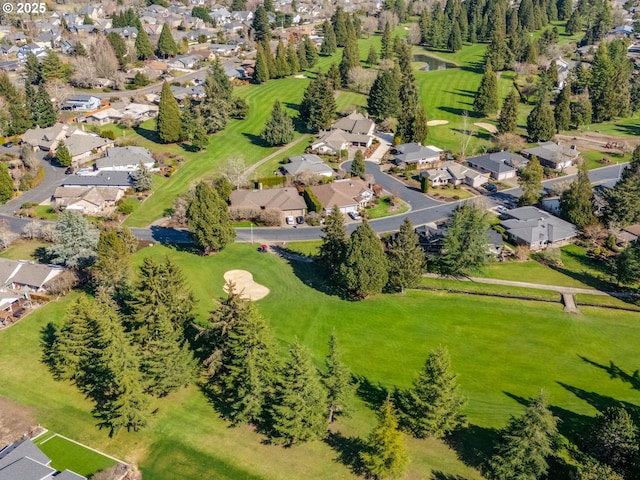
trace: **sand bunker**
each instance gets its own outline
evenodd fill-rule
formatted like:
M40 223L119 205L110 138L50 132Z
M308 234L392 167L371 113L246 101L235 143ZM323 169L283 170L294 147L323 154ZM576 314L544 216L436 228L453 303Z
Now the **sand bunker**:
M295 75L294 78L298 78L301 79L308 78L304 75L300 74L299 75Z
M449 122L445 120L431 120L427 122L428 127L429 126L434 126L448 124Z
M497 133L497 127L493 125L488 123L480 122L476 122L478 123L474 123L474 125L488 131L489 132L493 134Z
M269 294L270 290L266 287L253 281L253 276L250 272L243 270L229 270L224 275L225 282L232 282L234 285L234 290L240 293L241 298L253 301L260 300ZM224 290L228 292L228 283L224 285Z

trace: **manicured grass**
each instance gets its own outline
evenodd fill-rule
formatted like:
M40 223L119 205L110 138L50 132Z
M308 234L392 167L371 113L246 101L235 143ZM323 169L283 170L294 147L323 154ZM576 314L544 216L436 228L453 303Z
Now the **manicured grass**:
M39 447L52 461L51 466L59 471L67 469L75 472L84 476L89 476L97 472L114 466L117 462L96 452L68 440L57 435L45 438L35 442Z
M52 206L44 205L40 205L34 209L35 214L39 219L48 220L56 220L59 216L55 210Z
M288 158L305 153L306 148L308 148L311 138L308 139L304 140L289 148L285 151L266 162L259 167L252 173L251 177L254 178L266 177L274 175L274 172L278 170L283 163L288 163Z
M35 259L35 253L38 248L46 247L50 244L34 240L32 241L21 239L15 241L5 250L0 253L0 257L16 260L28 260Z
M581 156L585 159L587 163L587 167L589 170L597 168L601 168L611 164L628 162L630 159L630 154L621 154L613 152L605 153L594 150L589 151L581 152ZM608 159L609 163L603 163L602 160L604 158Z
M366 108L368 96L366 95L349 91L340 91L336 100L337 111L348 114L352 112L354 106L357 107Z
M287 249L293 252L312 257L318 254L320 245L322 244L322 240L314 240L310 241L289 242L285 245Z
M431 187L428 192L428 195L436 197L440 196L446 198L458 197L460 199L472 198L474 195L462 188L456 189L447 188Z
M640 299L625 299L609 296L578 294L575 297L576 304L580 307L582 305L596 305L606 307L611 307L631 310L640 311Z
M551 290L531 289L527 288L487 284L447 278L435 278L423 277L419 285L428 289L440 289L451 292L475 294L481 294L511 297L520 297L531 298L541 300L560 301L560 294Z
M136 212L140 206L141 204L137 197L127 197L121 202L126 205L130 205L132 209L132 214Z
M383 218L388 216L397 215L407 212L410 206L400 199L400 206L392 210L391 202L391 197L392 196L388 195L381 198L378 204L373 207L366 210L367 213L371 219Z

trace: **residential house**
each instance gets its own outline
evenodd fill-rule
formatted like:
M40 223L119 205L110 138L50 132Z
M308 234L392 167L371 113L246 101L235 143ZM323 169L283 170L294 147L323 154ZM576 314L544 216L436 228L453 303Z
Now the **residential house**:
M445 239L448 233L445 225L438 225L432 223L420 226L415 228L418 238L419 243L427 255L441 254L445 244ZM486 232L486 250L489 255L498 256L502 254L504 243L502 236L496 231L489 227Z
M72 157L72 162L77 163L89 157L94 154L104 153L107 148L113 145L113 141L108 139L102 138L97 135L86 132L76 127L72 127L67 124L62 124L58 123L51 127L43 128L37 127L24 133L21 142L30 146L35 150L40 150L54 153L60 141L64 141Z
M286 217L293 216L293 217L304 216L306 212L306 204L303 198L295 188L275 188L271 189L252 190L240 189L232 191L230 195L230 207L250 211L276 209L282 211L282 222L284 223Z
M517 169L512 165L519 165L527 162L527 160L518 155L503 151L483 155L467 159L467 164L471 167L483 173L489 173L494 180L501 181L516 177Z
M216 25L222 25L230 21L231 17L231 13L225 8L217 8L209 12L210 16L216 23Z
M209 50L218 56L230 57L238 53L239 49L239 45L226 44L222 44L212 43L207 46L208 50Z
M557 72L558 74L558 78L556 86L558 89L562 90L566 84L566 82L571 70L576 67L580 63L572 60L566 60L561 57L558 57L555 59Z
M634 27L630 25L621 25L623 26L618 26L613 29L608 33L611 35L623 36L627 37L631 36L634 32Z
M466 184L474 188L480 187L489 181L489 174L480 172L470 167L452 161L448 161L436 168L421 172L420 176L427 178L432 187L439 187L447 184L456 185Z
M123 171L103 171L93 175L72 175L64 179L61 184L62 187L119 187L124 189L131 188L133 184L133 179L131 172Z
M347 132L340 129L336 129L326 132L320 132L318 139L311 145L311 149L322 154L326 154L337 155L340 151L350 147L363 148L367 148L372 144L373 137L369 135L356 134Z
M51 460L33 443L31 439L24 439L6 447L0 451L0 480L86 480L86 478L74 472L67 470L60 472L50 466Z
M550 168L556 171L562 171L566 168L574 164L581 153L572 145L569 147L562 145L558 142L549 142L540 143L537 147L528 148L521 151L522 155L528 158L535 155L542 166Z
M114 147L107 150L105 157L96 159L95 170L100 171L126 171L131 172L136 171L141 162L147 169L153 169L155 162L150 151L145 148L137 146L127 146L125 147Z
M444 151L438 147L432 146L423 146L418 143L407 143L405 144L397 145L394 149L395 156L393 162L400 167L405 168L410 165L416 165L416 169L428 168L429 165L441 160Z
M502 221L502 224L505 229L508 236L512 242L518 245L525 245L534 251L545 249L549 246L560 246L568 243L577 236L578 230L576 226L535 207L529 206L509 210L505 215L511 218Z
M85 116L84 119L85 122L92 125L96 125L100 126L115 123L119 123L123 117L123 113L116 109L111 107L105 107L105 108L93 111Z
M124 188L115 186L111 187L88 186L90 187L72 186L74 187L58 187L53 194L53 199L57 208L77 211L81 213L89 215L104 214L106 209L114 207L119 200L124 196Z
M630 243L638 241L638 239L640 236L640 224L634 224L623 228L616 236L616 244L621 247L627 247Z
M253 20L254 16L254 12L250 11L235 11L231 13L231 20L238 22L247 24Z
M76 94L67 98L61 110L86 111L91 111L96 109L100 107L100 98L90 95L80 94Z
M31 290L40 292L46 290L46 284L64 271L63 267L40 264L24 260L18 260L0 259L0 288L22 289L27 288Z
M93 20L96 20L102 17L104 17L104 13L103 9L100 5L96 6L92 5L86 5L88 6L81 7L78 11L78 16L83 17L87 16Z
M138 34L138 29L135 27L131 27L127 27L107 28L105 31L106 36L110 33L115 33L119 35L126 40L133 39L137 38Z
M330 177L334 175L334 170L323 162L321 158L313 154L304 154L297 156L291 157L289 163L282 165L281 170L286 174L295 176L305 172L326 177Z
M339 129L352 134L363 135L373 135L375 128L375 122L361 114L356 112L354 112L349 115L338 120L331 125L331 130Z
M65 142L71 156L73 164L79 164L93 156L103 154L110 147L114 144L113 140L108 139L76 129L72 134L66 137Z
M189 55L187 56L176 56L173 60L169 62L169 67L176 69L192 69L196 68L199 64L200 60L197 56Z
M365 207L373 198L373 192L365 182L358 178L353 177L348 179L338 180L328 184L309 187L320 202L325 213L330 212L333 207L337 205L342 213L347 214L351 212L356 212Z

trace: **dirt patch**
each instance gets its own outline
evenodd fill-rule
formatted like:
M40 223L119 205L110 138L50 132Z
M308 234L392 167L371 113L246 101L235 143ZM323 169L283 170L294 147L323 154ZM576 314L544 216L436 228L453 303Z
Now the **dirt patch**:
M428 127L429 126L435 126L448 124L449 122L445 120L431 120L427 122Z
M37 429L36 422L30 409L21 405L15 403L4 397L0 397L0 447L6 445L13 443L27 435L31 437L36 433Z
M487 131L493 134L497 133L497 127L493 125L488 123L482 122L475 122L474 125Z
M617 137L613 135L607 135L595 132L581 132L574 136L566 135L556 135L555 138L564 144L571 145L575 145L578 151L596 150L603 153L616 154L620 154L632 151L636 146L640 145L640 137ZM616 144L615 148L606 148L607 143L608 145Z
M254 281L253 276L250 272L243 270L231 270L224 273L224 278L227 283L223 289L228 292L229 282L233 284L234 291L239 292L241 298L253 301L259 300L267 296L271 292L268 288Z

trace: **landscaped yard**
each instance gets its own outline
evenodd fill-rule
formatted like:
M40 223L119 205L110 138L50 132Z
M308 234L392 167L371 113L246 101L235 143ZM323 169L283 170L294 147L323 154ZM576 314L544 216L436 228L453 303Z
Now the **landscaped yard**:
M428 195L436 198L441 197L445 199L461 200L462 199L472 198L473 194L465 189L463 188L449 188L433 187L428 189Z
M365 438L375 422L374 410L389 389L408 387L415 373L420 369L429 350L440 344L447 345L463 391L469 398L467 413L470 426L457 436L459 447L457 453L440 441L407 439L412 460L406 478L481 478L477 471L464 464L474 465L488 452L496 436L492 429L504 426L510 415L522 413L521 399L534 396L541 387L547 390L554 414L561 418L560 432L575 438L581 424L604 407L619 402L640 405L640 394L621 379L612 379L608 371L611 362L625 372L633 372L640 362L636 347L640 339L638 313L581 307L581 315L567 315L558 303L529 302L472 295L457 295L441 292L409 291L404 295L382 295L360 302L345 301L328 290L312 264L290 263L274 255L258 254L253 246L237 244L213 256L203 257L157 245L138 251L134 261L138 265L145 254L161 258L168 254L182 267L197 298L198 320L203 321L215 306L214 299L223 294L223 273L231 269L245 269L253 273L255 281L270 288L271 293L256 304L260 312L268 319L283 349L297 339L311 351L318 366L322 365L330 332L336 331L344 350L344 360L362 381L351 418L341 419L334 427L346 437ZM145 477L156 480L206 478L227 479L308 478L341 479L355 477L338 459L353 442L331 443L317 442L289 449L263 444L263 437L247 427L229 428L198 388L192 387L151 403L154 413L148 428L138 433L121 432L113 438L96 428L90 404L72 384L55 382L40 360L39 332L50 320L58 323L77 295L73 294L59 302L52 302L0 334L0 363L13 365L0 373L0 393L34 409L38 422L56 431L118 457L139 464ZM558 283L557 277L544 283ZM465 455L477 448L475 456Z
M49 245L43 242L35 240L31 241L23 239L19 239L11 244L9 247L0 253L0 257L16 260L30 260L35 259L35 253L38 248L45 247Z
M379 202L374 206L366 210L366 212L371 219L383 218L383 217L402 214L409 210L409 205L405 202L397 198L398 205L392 205L392 195L388 195L381 198Z

